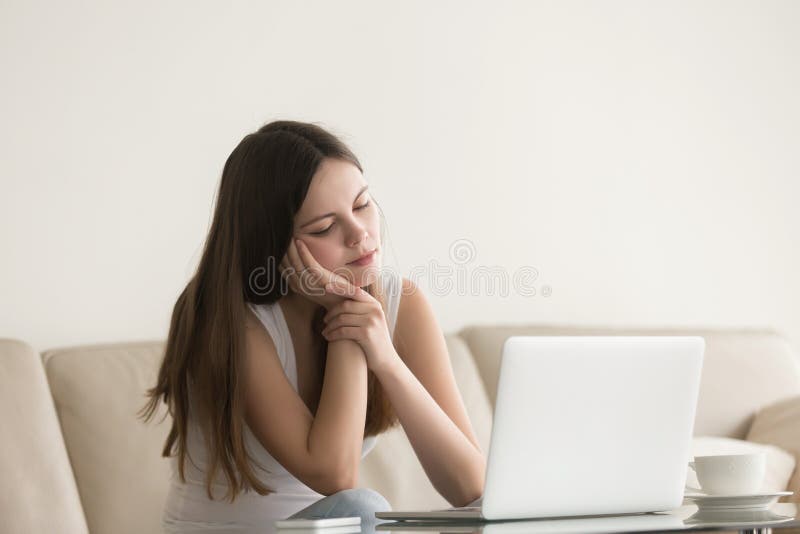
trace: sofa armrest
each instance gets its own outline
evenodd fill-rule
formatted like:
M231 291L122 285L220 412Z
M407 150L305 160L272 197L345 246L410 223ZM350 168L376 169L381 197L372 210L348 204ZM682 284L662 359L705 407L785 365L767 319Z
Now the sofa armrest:
M793 454L796 460L796 465L800 463L800 395L784 399L766 406L757 412L746 438L749 441L777 446ZM793 495L784 500L791 502L800 502L800 466L796 466L795 470L789 482L788 490L793 491Z

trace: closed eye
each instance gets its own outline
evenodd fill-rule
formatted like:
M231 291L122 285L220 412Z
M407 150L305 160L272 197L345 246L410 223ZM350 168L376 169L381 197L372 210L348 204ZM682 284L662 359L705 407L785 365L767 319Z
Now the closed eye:
M311 235L325 235L331 230L335 223L332 223L331 225L324 229L320 231L316 232L311 232ZM370 205L370 201L368 201L363 204L364 205L358 206L354 209L356 210L362 210L366 208Z

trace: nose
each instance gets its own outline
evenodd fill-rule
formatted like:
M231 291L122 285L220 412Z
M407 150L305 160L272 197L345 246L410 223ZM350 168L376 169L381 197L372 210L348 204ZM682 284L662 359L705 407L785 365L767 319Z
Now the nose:
M364 227L359 224L354 224L351 229L348 235L348 245L352 247L357 245L368 237L368 233Z
M354 232L353 236L351 237L349 245L351 246L355 246L368 237L368 233L363 229Z

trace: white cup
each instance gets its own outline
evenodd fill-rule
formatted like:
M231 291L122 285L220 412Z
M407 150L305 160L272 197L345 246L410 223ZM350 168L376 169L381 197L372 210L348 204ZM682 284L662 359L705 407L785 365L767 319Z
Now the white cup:
M696 473L700 488L693 488L687 485L687 490L695 491L709 495L740 495L755 494L759 492L765 473L765 455L762 451L758 453L709 456L697 456L689 465Z

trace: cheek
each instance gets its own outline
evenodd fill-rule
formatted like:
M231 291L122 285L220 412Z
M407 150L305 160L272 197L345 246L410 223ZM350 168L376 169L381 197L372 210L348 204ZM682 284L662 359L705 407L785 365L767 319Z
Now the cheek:
M310 243L308 246L309 250L318 263L325 269L330 270L335 267L338 260L338 257L332 247L326 245L322 243Z
M379 241L380 239L380 217L376 210L374 211L368 222L368 230L370 234L375 240L375 245L380 245Z

